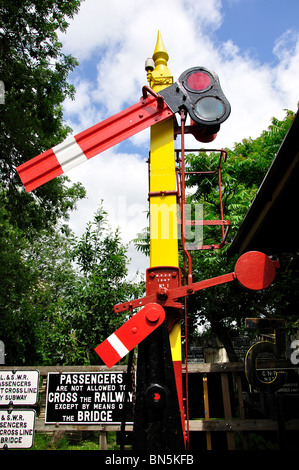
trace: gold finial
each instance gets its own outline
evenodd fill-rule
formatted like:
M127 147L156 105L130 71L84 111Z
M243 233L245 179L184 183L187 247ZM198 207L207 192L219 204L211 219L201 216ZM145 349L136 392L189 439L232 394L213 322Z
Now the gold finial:
M149 61L146 66L148 80L152 89L157 92L173 83L173 78L170 71L167 66L167 62L169 58L168 54L164 45L160 31L158 31L158 34L156 46L152 59L154 62L154 67L150 66Z
M167 62L169 58L169 57L164 44L162 38L160 31L158 31L157 41L155 50L153 55L153 59L155 62L156 67L162 68L163 66L167 66Z

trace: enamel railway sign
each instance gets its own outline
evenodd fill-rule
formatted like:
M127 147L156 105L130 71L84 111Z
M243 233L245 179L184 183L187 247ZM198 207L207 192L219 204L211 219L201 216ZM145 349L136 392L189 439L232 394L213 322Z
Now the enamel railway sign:
M35 410L13 409L15 410L5 409L0 409L0 448L4 449L5 448L9 449L14 448L20 448L24 449L32 447L34 438L35 420L36 414Z
M21 370L17 371L11 370L0 370L0 405L11 405L16 406L31 405L35 405L38 399L39 379L39 371L35 370Z
M24 409L23 407L35 405L38 401L39 379L39 371L35 370L0 370L0 448L15 449L15 448L26 449L32 447L34 438L36 411L33 409Z
M46 417L45 420L46 424L120 424L122 420L122 411L125 398L125 382L126 374L120 371L114 372L76 372L58 373L48 373L47 390ZM132 422L132 392L128 392L128 409L126 412L126 422Z

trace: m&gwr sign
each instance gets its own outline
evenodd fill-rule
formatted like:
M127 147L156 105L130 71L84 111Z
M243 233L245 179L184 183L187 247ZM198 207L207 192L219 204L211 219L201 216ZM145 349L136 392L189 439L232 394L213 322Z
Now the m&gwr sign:
M84 372L56 373L48 373L46 414L45 423L50 424L58 423L65 424L119 424L122 420L122 411L125 398L125 380L126 374L122 372ZM126 413L126 422L132 422L132 392L128 392L128 409Z

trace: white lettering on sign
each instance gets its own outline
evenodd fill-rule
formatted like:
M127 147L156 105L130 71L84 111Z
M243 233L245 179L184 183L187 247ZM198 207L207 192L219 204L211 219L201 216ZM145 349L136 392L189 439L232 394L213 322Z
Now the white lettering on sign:
M28 448L32 447L34 438L35 410L0 410L0 448Z
M67 374L60 374L60 383L63 384L101 384L105 383L110 384L114 384L116 383L121 384L123 380L123 373L77 373L71 373Z
M125 381L126 374L122 372L107 372L82 372L48 373L46 416L45 422L49 424L60 422L61 424L74 423L80 424L107 423L121 424L122 416L122 411L124 402L127 396L129 408L127 409L132 411L133 393L130 389L126 395L125 390L126 386Z
M156 279L158 283L159 288L169 288L170 286L171 276L172 278L171 274L165 273L156 273Z
M95 410L97 411L79 411L78 414L78 421L91 422L111 422L112 420L112 411L99 411Z
M34 370L22 371L14 371L0 370L0 405L6 405L11 403L14 405L33 405L37 403L38 396L39 376L39 372Z

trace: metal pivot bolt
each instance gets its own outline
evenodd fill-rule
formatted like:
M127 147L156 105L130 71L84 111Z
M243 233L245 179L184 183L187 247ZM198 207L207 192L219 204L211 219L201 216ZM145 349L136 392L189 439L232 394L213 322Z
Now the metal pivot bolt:
M152 308L154 309L149 310L146 314L146 319L150 322L152 323L156 323L159 319L160 318L160 314L159 310Z

